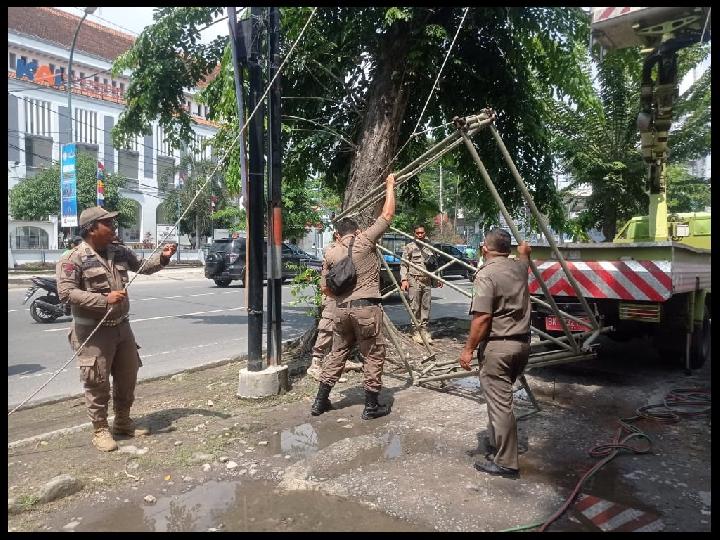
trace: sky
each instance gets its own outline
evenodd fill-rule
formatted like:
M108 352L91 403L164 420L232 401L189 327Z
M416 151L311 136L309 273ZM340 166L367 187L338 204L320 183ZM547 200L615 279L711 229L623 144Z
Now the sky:
M153 7L98 7L94 14L89 15L87 19L102 25L113 27L119 30L136 36L147 26L153 24ZM203 42L208 42L218 35L228 35L228 28L227 19L209 28L201 33ZM60 7L60 9L79 16L83 15L83 8L75 7Z

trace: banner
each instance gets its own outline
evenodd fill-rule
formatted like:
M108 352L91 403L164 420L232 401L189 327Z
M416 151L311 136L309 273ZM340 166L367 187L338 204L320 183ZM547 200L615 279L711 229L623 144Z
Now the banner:
M105 173L103 164L98 160L97 169L97 184L96 193L97 191L96 202L97 206L104 207L104 187Z
M78 227L77 204L77 189L76 166L76 144L67 144L62 147L61 162L61 227Z

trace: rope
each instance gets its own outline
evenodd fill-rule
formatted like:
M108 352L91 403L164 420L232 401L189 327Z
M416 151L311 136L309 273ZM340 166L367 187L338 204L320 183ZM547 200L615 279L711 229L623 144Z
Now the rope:
M176 222L171 230L166 233L162 240L158 239L157 245L153 250L148 258L144 260L138 270L123 290L127 290L133 282L142 271L145 266L161 246L161 243L177 229L180 223L193 205L195 201L213 176L219 169L229 154L233 146L239 139L242 134L259 108L274 82L291 56L297 44L302 37L307 27L317 11L317 7L315 7L310 15L298 37L293 44L290 50L266 89L255 108L249 116L244 126L240 129L236 138L227 147L223 156L218 161L214 170L209 174L207 178ZM18 405L8 413L8 417L11 415L36 395L52 381L71 361L75 359L111 312L111 308L98 323L86 340L81 345L70 359L41 386L27 397Z
M689 389L672 389L664 398L662 404L653 404L636 409L635 416L618 420L620 425L614 437L610 443L600 444L590 449L588 453L591 457L602 458L581 477L571 494L559 510L543 523L524 525L502 531L507 532L532 529L541 525L539 531L543 532L567 510L574 500L585 482L622 451L638 454L650 453L652 442L648 435L630 423L642 419L650 420L661 423L678 423L683 417L692 418L708 415L711 409L710 389L704 388L691 388ZM628 444L635 439L642 439L647 443L645 448Z

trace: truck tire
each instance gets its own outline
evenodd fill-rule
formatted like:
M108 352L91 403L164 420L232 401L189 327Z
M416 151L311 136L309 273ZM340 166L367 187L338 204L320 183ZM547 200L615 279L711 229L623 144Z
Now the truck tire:
M702 322L695 324L692 335L690 350L690 369L700 369L711 356L711 322L710 311L706 304L704 315Z
M215 279L214 281L217 286L223 288L227 287L230 285L231 281L230 279Z

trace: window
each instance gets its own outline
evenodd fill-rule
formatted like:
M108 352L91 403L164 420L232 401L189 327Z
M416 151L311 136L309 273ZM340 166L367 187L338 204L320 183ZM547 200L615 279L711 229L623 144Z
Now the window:
M165 134L162 126L158 125L156 132L156 147L158 150L158 155L173 156L173 149L171 143L165 141Z
M206 143L207 137L202 135L194 134L193 137L193 147L195 158L197 161L204 160L210 160L211 154L211 147Z
M8 65L9 69L15 70L17 66L16 55L15 53L9 53L9 60Z
M124 188L132 190L139 190L138 176L139 154L136 150L118 150L118 174L125 178Z
M201 116L202 112L201 114L201 105L199 104L197 104L197 116Z
M103 78L103 83L106 87L108 84L108 80L107 78Z
M123 82L119 83L119 86L121 94L124 94L125 86Z
M48 249L49 243L49 238L47 232L38 227L30 226L23 226L15 228L15 248L20 249Z
M32 135L37 135L51 137L50 108L50 102L34 99L24 99L25 119L25 132Z
M75 108L74 123L74 132L75 142L80 142L92 144L98 144L97 137L97 112L78 108Z
M190 101L186 101L186 108L188 112L191 111L191 103Z
M111 84L112 88L116 88L117 84L117 82L113 80L112 80Z
M51 63L48 66L51 73L54 74L55 72L55 65Z

